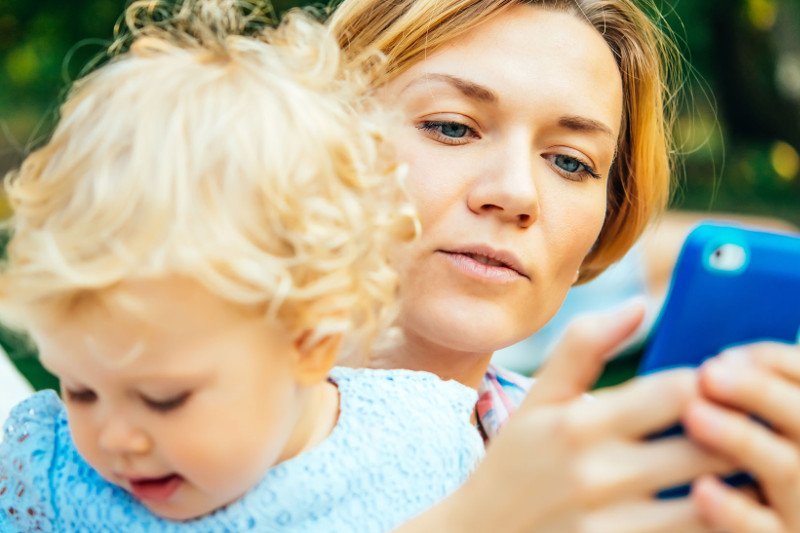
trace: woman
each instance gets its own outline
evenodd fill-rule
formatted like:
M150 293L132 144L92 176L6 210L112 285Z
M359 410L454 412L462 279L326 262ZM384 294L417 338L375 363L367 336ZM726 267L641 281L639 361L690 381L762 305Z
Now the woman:
M478 424L489 440L525 396L526 381L488 367L492 352L528 336L553 316L573 282L589 280L623 255L667 200L669 179L665 79L661 52L666 42L652 22L628 0L523 2L506 0L345 0L332 17L333 28L354 58L375 46L388 57L388 70L377 81L387 100L400 106L405 120L397 134L400 157L410 163L409 189L418 204L423 225L423 238L401 254L403 301L401 342L377 356L374 365L428 370L479 388ZM633 306L614 315L586 320L574 326L510 425L493 441L485 462L462 490L406 528L410 531L448 528L461 530L610 531L706 531L696 504L713 527L722 525L724 509L736 507L771 514L793 528L779 507L752 510L752 503L705 478L694 500L652 501L652 492L706 474L725 472L733 467L683 438L648 442L644 436L677 422L688 406L694 419L709 418L712 407L697 398L695 373L681 371L650 377L598 394L594 403L580 398L600 370L603 355L620 344L642 319L642 307ZM753 458L737 454L736 441L705 433L701 442L750 468ZM717 403L715 415L734 416L714 389L712 373L704 371L704 391ZM787 359L795 348L771 347L774 361ZM787 372L778 362L762 374Z

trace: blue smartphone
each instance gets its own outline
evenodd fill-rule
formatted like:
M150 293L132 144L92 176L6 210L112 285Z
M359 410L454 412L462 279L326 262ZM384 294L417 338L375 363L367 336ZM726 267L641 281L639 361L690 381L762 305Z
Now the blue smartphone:
M702 223L687 236L676 265L666 299L646 347L638 373L645 374L676 367L697 367L705 360L735 345L766 340L800 343L800 236L762 231L718 223ZM673 497L688 494L688 485L661 491L659 497ZM742 484L753 480L745 474L738 474L725 480L732 484ZM674 427L658 436L680 433L680 427Z
M754 230L743 227L713 223L702 223L687 236L676 265L667 297L645 350L639 373L644 374L681 366L697 366L706 359L734 345L764 340L775 340L793 343L800 341L800 236Z

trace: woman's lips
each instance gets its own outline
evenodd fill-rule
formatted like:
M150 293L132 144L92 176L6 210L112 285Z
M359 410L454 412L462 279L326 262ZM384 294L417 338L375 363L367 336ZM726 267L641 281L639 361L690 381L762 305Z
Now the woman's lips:
M529 278L513 268L504 264L500 261L492 259L480 254L465 252L458 252L438 250L448 261L453 266L467 276L484 281L504 283L513 282Z
M136 499L154 502L164 502L170 499L180 486L183 481L182 477L176 474L173 474L159 478L148 478L130 479L128 480L131 487L131 492Z

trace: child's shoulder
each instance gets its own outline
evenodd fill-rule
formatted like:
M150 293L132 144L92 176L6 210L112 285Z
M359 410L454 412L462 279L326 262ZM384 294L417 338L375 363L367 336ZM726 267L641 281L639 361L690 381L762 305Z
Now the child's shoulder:
M13 531L16 526L22 530L33 530L48 531L53 514L50 490L51 485L50 474L57 452L58 435L67 428L63 405L54 391L41 391L24 400L13 409L5 423L0 448L0 523L2 531Z
M12 449L18 453L28 451L33 452L47 450L53 447L56 435L67 428L66 414L63 404L54 391L46 390L35 393L13 408L4 424L3 433L0 439L4 449L8 454Z
M33 394L15 406L10 413L4 425L4 437L21 432L33 430L38 431L51 426L64 415L65 410L63 404L54 390L44 390Z
M340 412L335 433L357 435L356 439L349 439L350 447L359 441L366 450L378 446L395 451L412 462L420 457L433 455L453 459L460 456L475 458L482 454L483 444L471 420L477 400L477 391L453 380L443 380L431 373L418 371L335 368L331 373L331 379L339 388Z
M326 440L317 446L273 468L247 501L269 501L279 518L284 517L291 530L316 531L388 531L437 502L461 485L483 454L483 442L469 419L477 397L477 392L456 382L444 381L431 373L403 370L383 370L334 368L329 377L339 390L339 416L335 427Z
M415 410L433 406L444 414L467 415L471 414L477 400L477 391L454 380L444 380L430 372L401 369L374 369L337 367L331 370L331 379L340 390L343 401L355 398L371 404L384 404L387 398L392 400L389 405L408 410Z

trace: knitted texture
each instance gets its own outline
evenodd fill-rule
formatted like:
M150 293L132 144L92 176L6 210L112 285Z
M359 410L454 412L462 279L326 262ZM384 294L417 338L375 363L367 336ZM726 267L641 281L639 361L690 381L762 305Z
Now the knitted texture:
M483 455L483 442L469 420L477 398L476 392L454 381L442 381L431 373L400 370L374 370L335 368L330 375L340 392L340 416L331 434L318 446L270 469L259 483L240 499L211 514L186 522L169 521L155 516L124 490L103 480L78 454L68 430L65 409L54 391L39 392L16 407L5 425L5 438L0 448L0 531L87 532L199 532L280 531L371 532L388 531L442 499L461 484Z

